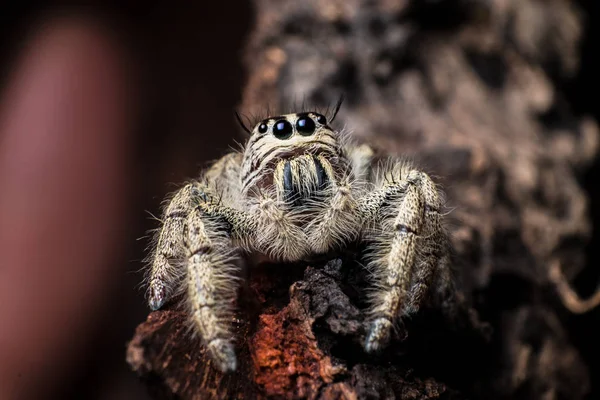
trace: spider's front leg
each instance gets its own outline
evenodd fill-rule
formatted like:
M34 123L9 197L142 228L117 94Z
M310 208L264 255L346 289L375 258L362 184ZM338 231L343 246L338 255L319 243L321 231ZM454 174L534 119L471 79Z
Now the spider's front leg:
M152 310L158 310L168 301L184 272L179 265L185 254L183 243L183 238L186 219L195 206L195 200L201 192L200 183L192 182L179 190L170 201L164 211L162 218L163 224L157 236L157 241L151 257L151 263L148 270L147 285L148 291L147 295L149 306Z
M233 241L241 242L248 241L255 229L255 223L247 213L225 206L201 200L198 206L188 215L184 235L184 245L186 253L188 302L193 323L210 353L212 359L221 371L226 372L235 370L237 365L230 324L233 316L233 306L236 298L239 279L234 251Z
M179 276L186 275L186 284L182 288L186 290L191 319L195 329L200 335L217 367L223 371L234 371L237 363L231 339L230 324L237 287L236 259L232 240L242 243L247 242L255 229L253 220L244 212L212 202L201 183L194 182L187 185L176 194L167 207L164 217L164 224L160 232L149 277L149 298L150 308L159 309L179 282Z
M402 167L391 171L390 176L379 189L366 195L359 203L359 210L367 226L366 230L375 233L365 238L372 244L372 260L371 264L376 282L372 294L371 321L365 344L365 351L374 352L384 347L390 339L392 328L399 317L416 313L426 297L430 286L438 270L446 267L439 263L445 239L441 226L440 216L441 200L435 185L425 173Z

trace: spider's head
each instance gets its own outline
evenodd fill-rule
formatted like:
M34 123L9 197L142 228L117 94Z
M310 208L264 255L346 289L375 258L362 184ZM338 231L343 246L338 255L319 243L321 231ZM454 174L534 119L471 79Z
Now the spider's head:
M280 197L287 197L291 194L306 197L317 191L324 190L332 180L336 180L338 166L343 164L342 147L339 140L339 133L330 127L328 119L322 114L310 111L269 117L257 123L254 127L245 149L242 167L242 191L247 194L253 187L262 188L274 187ZM284 196L284 192L289 194Z

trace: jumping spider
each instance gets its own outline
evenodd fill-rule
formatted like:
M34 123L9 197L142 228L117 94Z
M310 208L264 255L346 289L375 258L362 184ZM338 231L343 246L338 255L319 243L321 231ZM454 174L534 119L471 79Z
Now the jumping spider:
M230 324L239 281L237 263L240 253L259 254L281 262L308 260L313 256L334 252L356 242L367 244L369 264L373 279L370 300L369 327L364 344L365 352L375 352L385 346L399 317L415 314L430 293L436 298L454 290L449 264L447 236L442 226L442 195L428 175L399 160L380 163L373 162L373 151L365 145L357 146L347 142L345 133L334 130L330 125L341 105L339 101L330 120L318 112L305 112L269 117L255 125L242 152L230 152L211 166L199 179L188 184L176 193L165 208L148 271L148 301L151 308L157 311L180 288L187 299L192 327L201 337L217 367L223 372L235 370L237 364Z

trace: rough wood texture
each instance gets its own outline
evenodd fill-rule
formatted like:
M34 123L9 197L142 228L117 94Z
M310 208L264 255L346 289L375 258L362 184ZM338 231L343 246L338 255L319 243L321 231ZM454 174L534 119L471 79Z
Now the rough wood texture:
M450 399L464 398L456 390L433 378L416 374L414 370L420 365L425 371L435 371L460 385L479 374L489 336L489 329L464 305L457 326L449 326L434 309L427 309L417 318L405 323L410 334L405 341L395 343L380 357L368 357L360 347L365 338L364 307L365 270L351 261L335 260L317 267L293 266L293 273L282 273L280 265L258 268L252 271L248 286L242 290L237 335L241 367L235 375L225 377L213 370L203 350L186 333L185 313L170 310L154 312L138 327L135 337L129 345L127 359L132 368L147 380L149 387L162 398L174 394L181 398L272 398L345 399L379 398ZM458 359L474 361L466 370L453 367Z
M405 324L409 336L394 343L382 358L365 357L359 345L363 336L362 271L350 260L325 266L280 266L253 271L246 292L241 295L238 348L242 358L240 371L234 377L222 377L212 370L203 353L185 334L182 313L170 310L152 313L138 329L128 349L128 363L162 397L199 398L311 398L334 399L393 398L408 399L473 398L582 399L589 390L588 370L564 329L565 310L558 292L552 282L570 280L584 268L583 248L591 233L587 199L577 180L597 154L599 134L594 120L574 117L554 84L577 73L582 20L573 2L565 0L488 2L473 0L412 1L320 0L255 0L257 20L244 57L249 75L241 111L263 114L267 107L281 111L301 102L322 107L333 104L341 92L347 96L335 126L347 126L359 140L366 140L388 154L407 154L445 186L452 211L448 218L465 300L460 324L448 324L431 308ZM486 341L488 331L467 304L473 304L479 315L493 327L492 341Z

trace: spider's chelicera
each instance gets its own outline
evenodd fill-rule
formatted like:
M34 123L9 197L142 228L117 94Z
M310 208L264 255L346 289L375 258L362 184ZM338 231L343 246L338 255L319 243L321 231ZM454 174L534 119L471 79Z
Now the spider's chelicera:
M150 307L157 310L180 289L185 293L193 329L201 337L217 367L223 371L234 371L237 365L230 324L238 283L238 260L244 254L258 253L280 262L309 261L313 256L333 253L356 241L367 244L367 256L373 279L370 299L369 325L364 344L366 352L375 352L388 344L394 324L402 317L416 313L429 295L440 296L454 290L448 259L447 236L442 226L442 195L428 175L401 161L373 163L373 152L368 146L351 144L343 133L329 127L336 114L330 120L315 112L304 112L266 118L254 127L243 151L227 154L204 172L200 179L191 182L174 194L165 209L148 270L148 295Z

